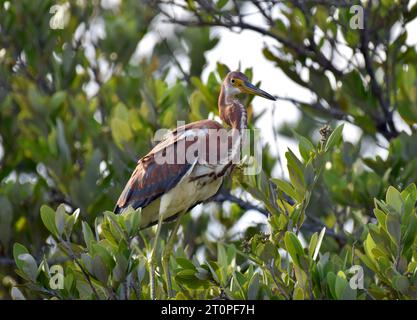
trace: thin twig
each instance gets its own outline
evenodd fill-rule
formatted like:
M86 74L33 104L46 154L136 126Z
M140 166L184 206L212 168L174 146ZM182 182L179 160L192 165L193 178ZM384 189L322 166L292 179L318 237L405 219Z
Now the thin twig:
M83 267L79 262L75 255L74 251L72 249L70 244L66 241L61 238L62 239L59 239L64 246L67 251L66 252L71 258L75 264L79 267L85 279L89 285L93 292L96 297L96 299L100 300L100 297L97 292L96 289L92 283L90 277Z
M389 140L399 135L396 128L392 118L392 114L388 101L384 97L382 89L377 80L376 77L374 68L372 64L372 60L369 54L369 49L370 37L368 25L368 20L370 20L370 12L372 1L369 1L367 6L365 7L364 28L360 34L360 50L364 58L366 70L370 78L371 90L377 99L379 103L385 118L385 121L379 125L379 129L381 130L383 135ZM382 125L386 125L388 130L381 129Z
M312 50L313 49L302 45L294 43L288 39L281 36L273 31L243 21L240 14L237 15L237 21L232 14L220 16L216 15L211 6L209 9L205 8L204 12L212 15L214 19L208 20L204 20L199 12L195 9L192 11L197 19L195 20L179 19L171 15L165 11L159 5L159 12L167 18L166 22L187 26L201 27L210 26L225 27L229 29L236 28L243 30L250 30L272 38L294 51L299 55L304 57L308 57L315 61L325 69L330 71L337 77L341 76L343 73L334 66L321 52ZM172 1L167 3L177 7L178 3ZM156 1L160 4L167 4L166 1Z
M278 289L284 297L288 300L290 299L290 298L281 285L276 277L273 265L274 265L274 259L271 259L271 262L267 264L266 265L267 270L270 272L272 278Z

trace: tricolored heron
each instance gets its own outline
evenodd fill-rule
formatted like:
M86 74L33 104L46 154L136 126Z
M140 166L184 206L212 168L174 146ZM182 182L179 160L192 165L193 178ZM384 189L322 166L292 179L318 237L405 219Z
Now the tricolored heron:
M227 139L226 146L226 157L222 154L221 147L222 143L211 143L220 141L217 134L221 130L226 130L221 124L213 120L203 120L191 123L177 128L158 144L145 156L138 161L135 169L119 198L114 213L121 213L130 206L136 209L141 207L141 229L157 224L156 234L151 253L151 298L155 298L155 286L154 275L156 247L162 223L178 219L166 245L162 260L167 282L168 296L172 297L172 288L168 264L175 237L179 227L182 215L197 204L205 201L215 195L219 190L226 176L228 176L235 165L231 151L239 148L242 142L242 133L247 127L247 112L244 106L236 97L238 93L246 93L260 96L272 100L276 100L273 96L251 84L243 73L236 71L228 73L222 84L218 102L219 114L222 121L236 133L238 138L233 140ZM194 155L190 157L183 156L191 149L198 152L190 152ZM173 161L157 161L162 159L173 159ZM211 157L214 152L216 156Z

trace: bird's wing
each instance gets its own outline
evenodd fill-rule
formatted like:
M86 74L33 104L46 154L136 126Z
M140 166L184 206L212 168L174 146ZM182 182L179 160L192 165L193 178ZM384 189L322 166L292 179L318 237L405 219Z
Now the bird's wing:
M145 156L139 160L133 173L126 185L117 202L114 212L119 213L130 205L135 209L140 207L143 208L173 188L194 165L186 161L178 161L184 159L177 159L184 153L177 148L185 146L185 150L198 139L190 139L190 135L194 132L201 134L208 131L197 131L200 129L219 129L223 127L215 121L205 120L189 124L175 130L162 141L158 144ZM168 163L162 163L160 159L174 159Z

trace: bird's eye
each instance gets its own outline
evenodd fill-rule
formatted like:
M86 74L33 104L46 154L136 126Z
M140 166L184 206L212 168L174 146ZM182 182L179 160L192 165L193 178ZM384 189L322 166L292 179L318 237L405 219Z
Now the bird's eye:
M231 83L234 84L235 82L235 80L233 79L231 79Z

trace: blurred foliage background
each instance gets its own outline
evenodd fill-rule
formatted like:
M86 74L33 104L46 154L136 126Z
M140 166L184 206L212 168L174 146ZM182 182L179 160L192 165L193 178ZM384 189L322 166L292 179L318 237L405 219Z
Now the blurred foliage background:
M274 63L288 78L311 92L311 102L279 96L300 108L302 115L296 125L273 128L277 138L288 137L299 143L299 150L287 151L285 161L270 151L274 147L266 144L263 149L263 173L257 176L241 176L238 170L214 200L184 217L175 253L170 262L174 280L175 297L179 299L223 298L242 299L415 299L417 295L417 218L416 214L417 150L417 46L408 43L407 25L417 17L417 5L412 1L383 0L379 1L238 1L226 0L104 1L0 0L0 298L123 299L149 299L149 269L146 252L152 239L153 228L139 233L134 227L140 217L139 211L116 217L110 213L137 160L152 147L153 132L160 128L175 128L177 120L194 121L217 114L217 99L222 79L229 70L220 60L205 81L201 76L207 64L205 55L220 42L213 27L252 31L271 40L259 54ZM267 221L236 233L236 222L248 211L269 216ZM350 123L360 130L360 141L356 144L343 141L341 123ZM65 285L64 289L53 289L50 284L54 263L64 267ZM349 271L354 264L364 268L364 288L352 288L348 283L355 274ZM156 37L157 43L147 56L137 55L144 37ZM157 298L167 298L164 275L157 273ZM354 29L351 23L357 12L350 9L356 4L362 8L363 26ZM263 18L263 25L254 25L245 18L248 7ZM287 162L288 179L271 175L272 169ZM260 115L253 112L250 97L244 100L250 112L250 124L255 128ZM163 23L171 30L166 34L156 33L155 25ZM377 146L386 150L383 155L363 155ZM170 229L167 224L162 231L161 248ZM253 69L243 70L251 79Z

